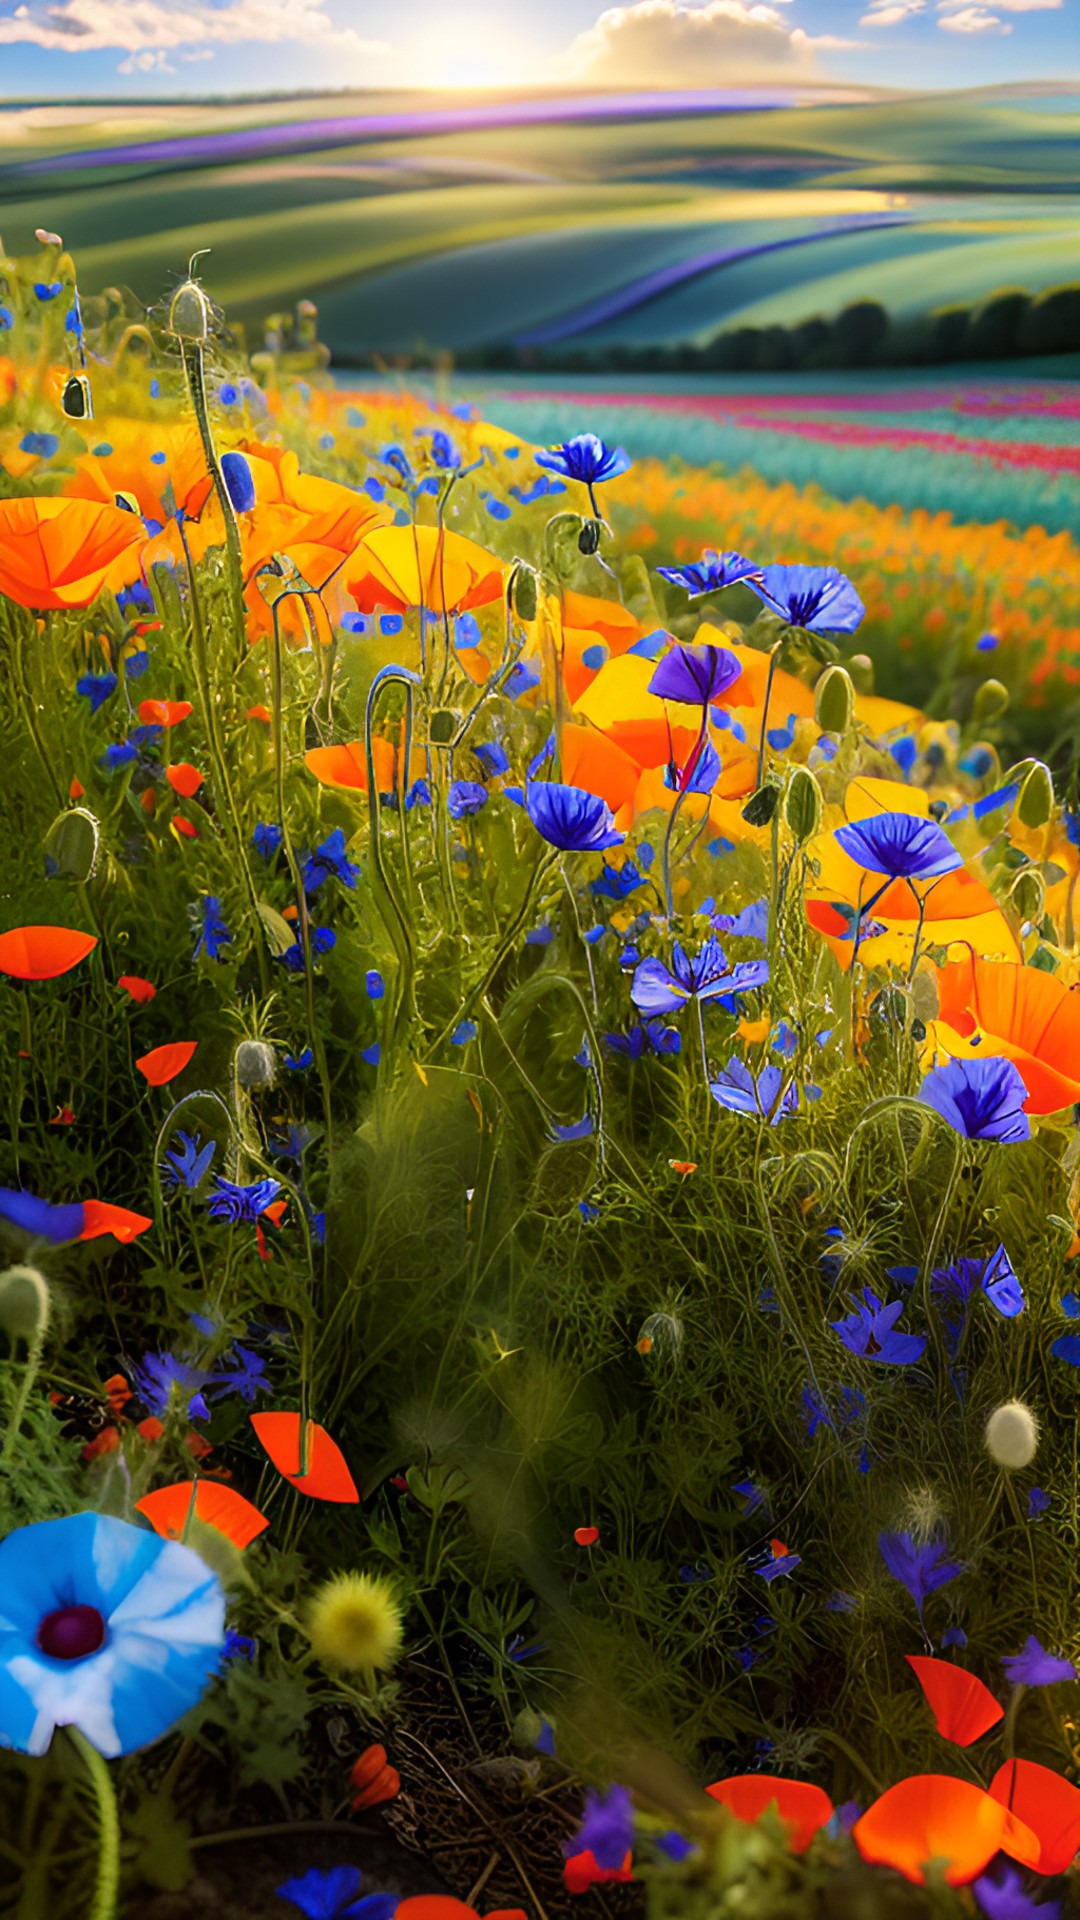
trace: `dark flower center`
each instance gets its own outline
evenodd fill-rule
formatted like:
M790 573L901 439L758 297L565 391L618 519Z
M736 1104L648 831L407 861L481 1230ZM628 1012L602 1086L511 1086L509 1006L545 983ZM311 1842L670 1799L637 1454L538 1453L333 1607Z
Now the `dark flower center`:
M61 1660L76 1660L84 1658L98 1651L106 1639L106 1626L104 1618L96 1608L88 1605L72 1605L54 1610L45 1616L38 1629L37 1644L48 1657Z

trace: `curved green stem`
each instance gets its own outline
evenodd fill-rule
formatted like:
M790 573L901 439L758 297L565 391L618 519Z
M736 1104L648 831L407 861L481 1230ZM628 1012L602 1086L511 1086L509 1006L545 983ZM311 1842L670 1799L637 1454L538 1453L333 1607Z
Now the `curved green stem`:
M392 942L398 962L399 976L387 1012L383 1035L384 1055L391 1060L402 1010L411 1024L419 1020L415 998L413 939L410 925L392 882L384 854L381 835L381 804L374 761L373 730L378 695L391 682L404 685L406 701L405 724L399 759L398 800L403 842L407 844L405 805L411 754L413 718L413 688L421 683L419 676L407 668L390 664L375 675L368 693L365 716L365 741L371 826L370 839L373 896Z
M99 1829L98 1873L93 1902L87 1914L87 1920L116 1920L120 1866L120 1825L115 1792L108 1766L104 1758L79 1729L72 1727L68 1732L86 1768L96 1797Z

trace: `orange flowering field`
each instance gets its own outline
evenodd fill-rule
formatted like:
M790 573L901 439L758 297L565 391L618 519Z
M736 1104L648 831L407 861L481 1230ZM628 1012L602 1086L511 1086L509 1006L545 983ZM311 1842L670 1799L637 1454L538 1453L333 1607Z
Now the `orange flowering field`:
M0 405L0 1057L0 1882L21 1920L167 1920L243 1910L340 1920L866 1914L1019 1920L1076 1911L1080 1757L1077 1618L1080 1176L1080 827L1069 710L1077 559L1071 536L834 500L816 489L644 460L590 428L540 447L447 398L332 386L308 306L293 344L245 354L194 263L157 316L78 296L73 259L45 232L34 258L5 267Z

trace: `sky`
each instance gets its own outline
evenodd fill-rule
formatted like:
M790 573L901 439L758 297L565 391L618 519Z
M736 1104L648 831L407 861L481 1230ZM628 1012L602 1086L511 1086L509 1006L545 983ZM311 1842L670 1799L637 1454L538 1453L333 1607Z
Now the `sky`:
M777 88L829 82L901 88L990 86L1027 80L1080 80L1080 0L635 0L605 9L594 0L0 0L0 99L193 96L330 88L537 86L698 88L764 84Z

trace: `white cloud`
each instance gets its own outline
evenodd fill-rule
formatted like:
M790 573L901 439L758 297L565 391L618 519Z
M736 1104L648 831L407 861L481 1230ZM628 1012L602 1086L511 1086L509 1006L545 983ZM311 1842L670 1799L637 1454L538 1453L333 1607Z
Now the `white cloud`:
M0 19L0 44L29 43L48 49L75 52L115 50L134 56L148 53L157 54L211 44L303 42L353 55L385 53L384 44L366 42L351 28L339 29L318 0L227 0L221 5L209 0L73 0L52 0L52 4L21 5L13 15ZM121 71L149 70L125 65Z
M578 81L607 86L695 87L745 83L782 77L806 77L815 73L815 46L849 44L832 40L814 41L801 29L792 30L773 6L733 0L707 0L703 6L688 6L684 0L633 0L632 4L612 7L602 13L595 26L576 37L565 62L569 77Z
M889 4L887 0L885 4L874 6L871 11L860 18L859 25L863 27L879 27L884 28L898 24L907 18L925 11L927 0L896 0L896 4Z
M1011 33L1012 27L1003 23L997 15L987 13L979 5L964 5L959 12L947 14L938 20L937 24L940 29L963 34L974 34L994 30L1004 34Z
M117 67L117 72L125 75L140 72L144 73L153 72L175 73L176 69L171 65L164 50L130 53Z

